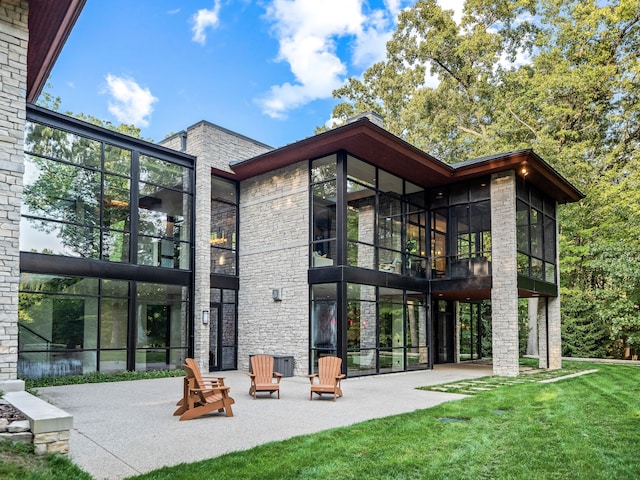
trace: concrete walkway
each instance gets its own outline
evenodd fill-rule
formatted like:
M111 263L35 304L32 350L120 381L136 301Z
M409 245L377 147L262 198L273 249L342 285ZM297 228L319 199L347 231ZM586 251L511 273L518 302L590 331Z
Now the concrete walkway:
M243 371L221 372L235 402L233 406L234 417L228 418L218 413L183 422L172 416L176 402L182 395L182 378L173 378L41 388L38 393L45 400L73 415L74 425L70 440L70 457L79 466L97 479L120 479L168 466L211 458L228 452L242 450L266 443L368 420L431 407L444 402L465 398L461 395L415 390L420 386L438 384L491 375L491 366L467 364L463 365L438 365L435 370L346 379L342 384L344 396L334 403L329 395L309 402L309 380L305 377L282 378L281 399L265 394L254 401L248 393L249 379Z

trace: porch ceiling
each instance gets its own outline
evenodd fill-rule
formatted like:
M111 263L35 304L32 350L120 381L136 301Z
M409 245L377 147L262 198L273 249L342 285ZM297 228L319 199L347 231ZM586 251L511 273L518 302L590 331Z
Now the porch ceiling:
M62 48L87 0L29 0L29 13L28 17L29 37L27 60L27 87L26 100L30 103L35 103L43 88Z

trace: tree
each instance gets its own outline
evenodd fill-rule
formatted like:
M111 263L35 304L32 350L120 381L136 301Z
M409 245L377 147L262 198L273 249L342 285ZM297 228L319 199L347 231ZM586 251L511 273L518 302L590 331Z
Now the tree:
M384 116L386 129L447 162L454 162L502 151L532 148L587 195L583 201L559 208L561 281L565 298L564 321L581 323L586 311L599 331L595 336L609 335L608 353L617 341L640 346L640 211L640 163L640 81L640 4L638 0L603 1L591 0L507 1L467 0L460 25L453 20L451 11L444 10L433 0L421 0L399 15L398 27L387 47L386 59L365 71L361 80L352 78L333 95L345 101L334 108L333 116L341 120L361 112L374 111ZM579 309L571 308L573 298L590 303Z

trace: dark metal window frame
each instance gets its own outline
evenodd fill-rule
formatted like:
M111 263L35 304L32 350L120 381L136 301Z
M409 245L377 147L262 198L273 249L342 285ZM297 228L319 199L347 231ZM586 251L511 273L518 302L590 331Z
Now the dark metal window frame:
M188 307L189 323L187 330L187 355L193 355L194 338L193 333L193 324L194 308L192 298L194 279L193 271L195 258L194 239L192 234L189 242L189 269L183 270L141 265L137 265L136 245L139 234L138 227L137 208L131 207L130 258L128 263L119 263L87 258L82 258L26 252L20 252L20 272L99 278L98 279L130 280L129 297L129 318L127 368L134 371L136 353L135 330L137 287L138 282L163 284L187 287L189 291ZM27 121L37 123L132 151L131 190L131 197L137 200L139 179L138 160L140 154L151 156L189 169L190 175L187 194L191 197L190 230L194 232L195 157L125 135L55 112L28 103L27 108ZM98 350L98 369L100 347Z

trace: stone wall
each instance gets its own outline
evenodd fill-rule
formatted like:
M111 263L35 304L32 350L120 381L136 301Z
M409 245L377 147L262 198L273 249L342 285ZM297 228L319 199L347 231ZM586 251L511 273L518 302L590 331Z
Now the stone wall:
M4 0L0 5L0 380L9 380L17 378L18 332L19 243L20 206L22 198L24 164L23 141L26 116L26 103L25 99L27 67L28 25L28 2L23 0Z
M249 370L249 355L256 354L289 355L294 357L294 375L308 374L309 322L308 251L309 225L308 163L301 162L243 182L241 186L239 248L240 255L239 328L238 366L239 370ZM272 289L282 289L282 301L275 301L272 297Z
M492 175L491 182L491 214L492 236L492 288L491 293L492 315L492 331L493 371L494 375L509 376L516 376L519 372L518 315L517 267L516 260L517 249L516 224L516 202L515 171Z
M195 168L195 232L194 236L195 248L195 282L193 298L195 316L194 327L194 357L202 370L208 372L209 358L210 324L203 324L201 320L202 311L210 308L211 249L210 245L211 223L211 169L215 168L230 172L229 162L247 159L266 152L272 149L261 143L208 122L201 121L187 129L162 141L161 145L177 150L184 150L188 153L197 157Z

